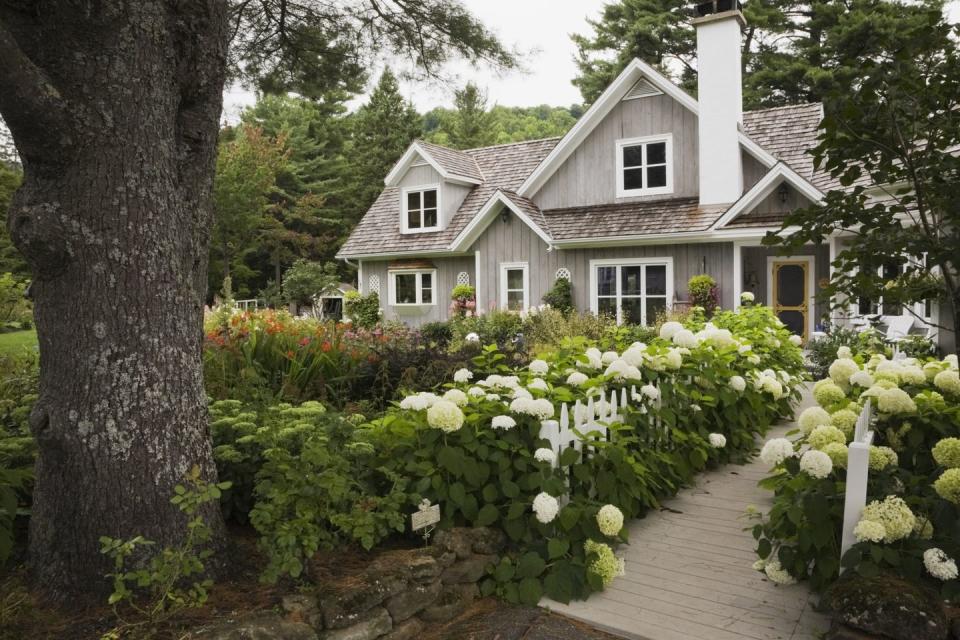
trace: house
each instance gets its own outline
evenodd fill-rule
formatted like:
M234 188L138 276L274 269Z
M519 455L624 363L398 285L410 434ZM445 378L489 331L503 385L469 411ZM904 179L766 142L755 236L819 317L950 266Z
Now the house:
M717 280L724 308L738 306L742 292L752 291L757 302L771 305L786 325L806 339L831 312L814 298L845 238L838 236L784 258L760 243L766 232L779 229L786 213L817 201L836 184L829 175L816 171L807 150L814 146L823 109L819 103L743 112L741 96L741 30L746 22L734 3L721 1L701 5L695 22L699 64L697 100L641 60L633 60L564 137L460 151L420 141L413 143L385 179L385 188L337 255L358 267L360 292L380 294L385 316L415 325L447 318L450 289L461 283L475 285L478 309L502 308L521 311L536 305L559 277L571 279L577 309L615 314L620 322L650 323L661 312L687 300L686 283L691 276L705 272ZM906 314L882 307L882 301L851 301L849 313ZM934 319L937 305L926 305L921 314Z

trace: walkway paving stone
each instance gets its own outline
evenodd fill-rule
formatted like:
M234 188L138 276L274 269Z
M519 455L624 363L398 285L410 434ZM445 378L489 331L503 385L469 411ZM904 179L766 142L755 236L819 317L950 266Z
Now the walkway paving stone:
M758 460L745 465L730 465L701 475L695 487L688 488L663 505L663 509L631 524L629 534L630 544L617 551L625 556L627 576L617 578L605 591L586 600L565 605L545 599L541 606L621 637L639 640L817 640L830 624L827 617L812 610L815 598L805 585L777 586L750 567L756 558L753 537L745 529L751 524L743 515L750 504L766 511L771 503L771 493L758 487L756 482L766 476L767 468ZM768 437L781 436L796 425L791 422L774 428ZM809 394L805 394L797 413L810 404Z

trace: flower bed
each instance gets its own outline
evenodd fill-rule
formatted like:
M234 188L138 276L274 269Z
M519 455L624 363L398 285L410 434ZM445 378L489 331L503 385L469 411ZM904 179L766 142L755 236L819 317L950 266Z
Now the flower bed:
M806 409L798 418L800 430L792 440L777 439L767 442L761 455L771 466L774 474L762 483L776 493L774 507L752 530L758 541L758 567L777 583L809 578L815 588L824 588L837 578L842 565L866 577L890 572L937 589L946 600L960 595L955 558L960 554L960 438L960 382L955 355L942 361L907 359L892 361L881 355L856 354L841 346L837 358L829 367L828 376L814 385L813 396L819 405ZM874 442L869 451L868 503L855 530L857 541L844 558L840 558L847 453L858 415L868 398L875 408Z
M801 380L803 361L798 347L768 309L756 308L737 313L719 313L712 324L693 317L687 324L665 323L655 339L602 353L582 338L569 340L520 371L503 366L504 356L491 346L475 359L472 368L458 371L442 395L429 392L413 393L368 427L370 440L380 457L377 464L408 480L408 492L417 499L425 498L442 505L442 526L489 526L503 529L515 551L500 561L481 586L484 593L497 593L512 602L536 603L544 593L563 602L600 590L625 568L615 554L616 545L627 541L624 523L659 505L708 465L745 457L753 449L755 436L787 411ZM586 402L627 389L632 399L609 428L610 439L586 438L587 446L556 451L540 435L543 421L557 417L563 403ZM499 371L484 378L473 371Z

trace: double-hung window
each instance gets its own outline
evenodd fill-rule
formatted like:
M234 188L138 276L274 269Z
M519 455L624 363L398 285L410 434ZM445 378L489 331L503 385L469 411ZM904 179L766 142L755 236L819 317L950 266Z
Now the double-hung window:
M404 189L402 196L403 212L402 217L403 231L409 233L439 230L439 190L436 185L424 187L413 187Z
M617 197L624 197L666 194L673 193L672 146L672 134L649 137L618 140L616 144L617 164Z
M501 308L510 311L525 312L529 307L529 285L528 264L525 262L519 263L500 263L500 292Z
M435 298L434 294L436 275L436 270L398 270L389 272L390 294L390 304L395 306L412 305L435 305Z
M669 308L673 293L673 266L671 258L645 258L621 260L591 260L591 305L594 313L614 316L619 324L629 323L650 326Z

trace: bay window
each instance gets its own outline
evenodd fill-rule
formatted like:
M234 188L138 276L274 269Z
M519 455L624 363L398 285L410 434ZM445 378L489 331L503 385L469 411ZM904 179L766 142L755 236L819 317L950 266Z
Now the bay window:
M668 310L673 296L673 266L671 258L644 258L616 260L591 260L591 308L594 313L614 316L619 324L629 323L648 326L653 324L657 318Z

